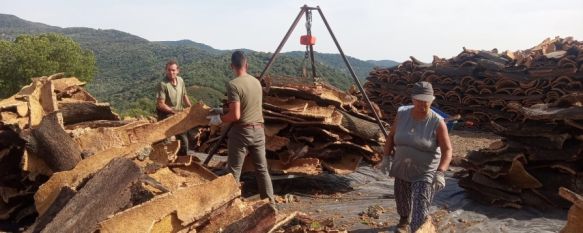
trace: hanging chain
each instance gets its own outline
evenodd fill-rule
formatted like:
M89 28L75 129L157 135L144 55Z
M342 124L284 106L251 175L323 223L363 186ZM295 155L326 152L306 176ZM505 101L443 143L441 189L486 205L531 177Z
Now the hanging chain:
M306 24L305 24L307 31L307 35L310 36L311 36L311 32L312 16L311 11L307 10L309 11L306 11ZM309 45L306 45L305 59L308 59L309 57Z
M312 35L311 31L312 21L312 14L310 10L307 10L306 13L306 22L305 24L307 32L307 35L310 36ZM307 43L306 46L306 48L304 60L308 60L309 59L312 63L310 56L309 43ZM306 73L305 77L307 77L307 70L305 67L306 65L304 64L304 72ZM314 82L315 77L312 77L312 82Z
M306 13L306 23L307 35L311 35L312 16L312 14L310 10L309 9Z
M306 48L303 63L302 61L302 65L303 77L306 78L308 77L308 74L306 65L305 61L310 59L309 52L309 45L306 45ZM306 21L305 25L307 30L307 35L310 36L311 34L311 28L312 18L311 11L307 10L309 11L306 11Z

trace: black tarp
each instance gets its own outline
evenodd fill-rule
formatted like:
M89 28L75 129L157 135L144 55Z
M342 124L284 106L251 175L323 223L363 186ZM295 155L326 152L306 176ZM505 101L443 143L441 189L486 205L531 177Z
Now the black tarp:
M393 179L368 166L362 166L356 172L342 176L327 174L316 176L274 181L275 190L278 195L290 194L296 196L299 202L286 203L280 204L280 210L285 211L297 210L307 213L316 220L334 219L335 229L344 228L352 232L393 232L395 225L398 221L393 192ZM457 180L447 173L447 186L435 196L433 204L431 208L432 216L440 220L436 226L439 232L557 232L566 224L567 210L561 209L538 210L531 207L516 209L488 206L469 198L463 189L457 185ZM360 213L375 205L381 206L385 211L379 218L373 220L376 224L371 224L364 221L359 217ZM246 178L247 186L254 186L252 179Z

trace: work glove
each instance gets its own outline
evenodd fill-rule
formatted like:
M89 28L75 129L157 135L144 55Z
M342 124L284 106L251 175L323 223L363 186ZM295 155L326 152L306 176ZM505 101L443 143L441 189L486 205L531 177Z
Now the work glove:
M212 108L210 112L210 114L215 115L223 115L224 113L224 109L219 107L220 108Z
M444 172L442 171L437 170L435 173L434 178L432 185L433 185L433 189L434 193L441 191L445 186L445 179Z
M222 119L221 121L220 115L212 115L205 117L210 120L209 123L210 126L217 126L221 124L222 124Z

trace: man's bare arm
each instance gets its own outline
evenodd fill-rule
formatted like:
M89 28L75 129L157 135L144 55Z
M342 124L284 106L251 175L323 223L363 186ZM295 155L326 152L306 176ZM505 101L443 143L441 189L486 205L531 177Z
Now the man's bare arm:
M229 109L227 113L221 117L221 120L224 122L233 122L239 120L241 116L240 111L240 102L238 101L234 101L230 103L229 104Z
M157 101L157 109L164 112L174 114L176 113L173 109L166 104L165 105L164 99L160 98L158 98Z
M184 107L187 108L192 106L191 102L190 101L190 100L186 94L184 96L183 94L183 99Z

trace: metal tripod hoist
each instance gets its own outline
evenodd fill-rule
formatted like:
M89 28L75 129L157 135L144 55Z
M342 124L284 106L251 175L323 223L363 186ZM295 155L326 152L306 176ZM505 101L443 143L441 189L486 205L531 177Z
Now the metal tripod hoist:
M274 53L273 54L258 78L261 81L279 54L303 15L306 17L306 24L307 34L300 37L300 43L306 46L306 50L305 59L309 58L311 66L312 80L317 81L318 77L316 72L316 68L314 58L314 51L313 46L315 45L316 39L311 33L312 11L318 11L339 52L347 67L354 82L357 86L365 99L371 111L374 115L376 121L386 139L388 137L388 133L379 117L363 87L344 53L333 32L320 7L319 6L311 7L304 5L295 19ZM202 164L206 165L209 163L212 157L216 152L220 144L226 136L231 126L230 126L225 130L224 130L219 139L210 150L208 156ZM306 78L306 70L304 66L304 75Z

